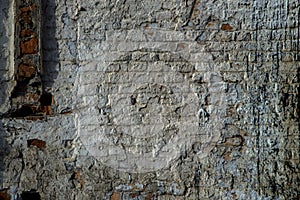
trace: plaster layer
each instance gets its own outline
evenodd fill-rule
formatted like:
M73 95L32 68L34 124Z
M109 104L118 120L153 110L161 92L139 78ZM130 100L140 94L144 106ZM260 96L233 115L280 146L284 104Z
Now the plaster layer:
M0 124L1 153L0 162L0 195L12 199L35 197L42 199L105 199L114 200L161 199L299 199L299 2L295 0L253 0L249 1L193 0L150 1L124 0L74 0L42 0L42 29L43 73L41 77L43 89L54 96L53 114L36 121L4 117L11 107L10 98L12 88L16 84L14 66L14 29L13 20L14 6L10 1L1 0L0 24L5 28L0 30L0 44L2 48L0 56L1 87L0 96L1 119Z

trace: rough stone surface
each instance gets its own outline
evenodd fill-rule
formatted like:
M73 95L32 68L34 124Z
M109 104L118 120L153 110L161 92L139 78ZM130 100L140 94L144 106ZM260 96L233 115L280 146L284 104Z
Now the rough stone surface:
M108 200L231 199L299 199L299 165L299 105L300 62L299 25L300 5L298 0L227 0L172 0L168 1L150 0L42 0L40 9L38 0L24 1L0 0L0 15L0 75L0 197L5 199L104 199ZM14 98L15 88L25 89L20 83L27 79L38 80L42 84L36 89L25 90L23 98ZM30 29L31 22L41 22L41 37L35 29ZM23 56L36 57L32 63L23 63ZM29 24L20 30L16 24L21 16L22 23ZM29 5L18 7L18 2L33 2L35 6ZM42 55L42 71L36 64ZM42 15L31 15L33 10L40 11ZM42 116L36 116L36 112L42 112ZM30 103L30 111L25 105ZM42 49L38 46L41 40Z

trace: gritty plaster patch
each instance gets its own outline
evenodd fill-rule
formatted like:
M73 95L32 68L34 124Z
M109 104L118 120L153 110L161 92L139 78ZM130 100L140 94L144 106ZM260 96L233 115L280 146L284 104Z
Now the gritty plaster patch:
M202 158L207 156L214 145L219 139L223 125L222 118L225 113L226 106L225 101L225 84L218 72L200 72L202 81L207 85L207 91L198 92L193 77L200 73L195 68L195 62L184 59L184 55L171 53L173 49L167 46L163 49L155 48L155 39L152 39L153 45L146 38L143 48L139 49L140 42L129 41L125 40L122 44L125 51L111 61L111 56L115 57L114 52L106 51L102 53L96 49L91 50L90 55L97 55L97 59L102 60L106 63L98 67L96 72L92 72L90 76L94 77L93 82L78 85L78 96L82 96L82 101L77 104L80 111L77 118L78 134L81 141L90 154L106 165L123 171L134 172L146 172L159 170L167 167L186 151L190 150L193 144L197 143L202 145L198 150L198 156ZM176 32L158 30L161 36L160 40L171 38ZM85 77L87 73L83 72L78 78L81 83L91 78ZM205 95L210 99L205 108L201 100ZM146 34L141 30L134 30L135 34L140 36ZM175 45L183 41L174 41ZM103 43L99 47L110 45ZM199 59L196 63L208 58ZM144 48L146 43L149 48Z

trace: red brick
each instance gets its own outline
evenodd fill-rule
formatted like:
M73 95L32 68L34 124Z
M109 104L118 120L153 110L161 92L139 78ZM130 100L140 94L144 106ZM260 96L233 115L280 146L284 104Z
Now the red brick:
M46 147L46 142L42 140L36 139L29 139L31 140L27 140L27 143L28 147L33 146L35 146L41 149L45 149Z
M33 77L35 74L36 70L34 66L29 66L24 64L20 64L18 68L18 78L24 77L27 78Z
M3 190L5 191L0 191L0 200L10 200L11 198L9 194L7 194L7 190Z
M38 39L37 38L34 38L30 39L31 40L21 42L20 46L21 50L21 53L24 54L32 54L37 53L38 41Z
M35 36L35 32L31 31L32 30L23 29L20 34L20 35L22 38L26 37L30 37Z
M116 192L115 192L111 195L110 200L119 200L120 198L120 194Z
M47 115L53 115L53 112L51 106L40 106L39 112L44 114Z
M225 31L231 31L233 28L231 25L227 24L222 24L221 29Z
M20 8L20 11L23 12L34 11L36 7L35 4L32 4L32 5Z

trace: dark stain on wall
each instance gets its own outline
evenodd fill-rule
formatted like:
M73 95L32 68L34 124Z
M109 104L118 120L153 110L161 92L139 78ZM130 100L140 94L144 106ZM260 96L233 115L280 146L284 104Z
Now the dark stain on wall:
M59 59L58 44L56 36L56 21L57 19L55 14L57 6L55 0L41 0L41 12L43 13L41 17L42 22L41 29L42 54L42 70L41 77L43 85L43 90L48 91L52 87L55 80L58 74L59 68Z

